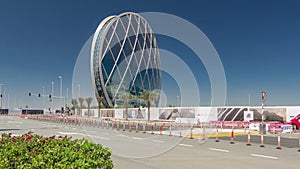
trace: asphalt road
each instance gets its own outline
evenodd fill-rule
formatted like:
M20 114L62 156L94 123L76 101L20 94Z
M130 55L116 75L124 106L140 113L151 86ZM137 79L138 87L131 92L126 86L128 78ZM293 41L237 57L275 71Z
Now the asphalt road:
M10 117L0 116L0 129L1 133L23 134L29 131L46 136L57 135L70 135L74 138L80 138L84 137L90 140L108 147L112 150L112 158L117 169L161 169L170 168L174 169L217 168L236 169L234 168L251 169L263 169L265 168L280 169L284 168L295 169L300 167L299 161L300 155L296 146L285 146L280 150L276 149L276 145L271 143L262 148L259 143L252 143L252 146L246 146L245 137L237 137L234 145L229 143L224 137L217 143L212 139L205 140L174 137L175 136L144 134L141 132L130 132L121 130L92 127L88 127L60 124L26 119L22 119L17 117ZM285 138L285 144L293 144L293 139ZM252 136L253 142L256 136Z

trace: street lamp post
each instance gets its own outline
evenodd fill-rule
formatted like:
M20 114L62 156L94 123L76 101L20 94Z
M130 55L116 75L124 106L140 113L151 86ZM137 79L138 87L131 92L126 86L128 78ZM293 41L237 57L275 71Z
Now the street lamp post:
M51 106L50 111L53 111L54 107L54 82L52 81L51 83L52 87L51 96L52 94L51 101Z
M65 106L66 108L68 104L68 100L69 96L68 97L69 93L69 88L67 88L66 93L65 102Z
M80 84L77 84L78 90L77 94L78 96L78 100L80 97ZM76 110L79 110L79 106L78 104L78 109ZM81 112L77 112L77 116L79 113ZM80 116L80 115L79 114L79 116Z
M62 76L58 76L58 77L60 80L60 109L62 106L62 100L61 102L62 94Z
M0 84L0 108L2 108L2 96L3 98L2 92L2 88L3 84Z
M43 109L45 109L45 96L44 98L45 92L44 93L45 89L45 88L46 87L42 86L42 90L43 100Z
M264 90L262 93L262 123L264 120L264 114L263 116L264 110L264 105L266 93Z

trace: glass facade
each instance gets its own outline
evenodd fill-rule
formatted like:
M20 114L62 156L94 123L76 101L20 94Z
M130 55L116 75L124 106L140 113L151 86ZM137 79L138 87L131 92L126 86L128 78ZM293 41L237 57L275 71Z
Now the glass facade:
M138 14L130 12L126 12L116 16L111 16L103 20L98 27L94 35L91 52L91 65L92 77L97 98L104 98L102 101L105 106L122 106L127 101L131 106L146 106L148 100L152 102L150 105L157 104L159 97L159 92L161 88L161 78L162 74L161 70L160 57L155 36L151 28L144 18L143 18Z

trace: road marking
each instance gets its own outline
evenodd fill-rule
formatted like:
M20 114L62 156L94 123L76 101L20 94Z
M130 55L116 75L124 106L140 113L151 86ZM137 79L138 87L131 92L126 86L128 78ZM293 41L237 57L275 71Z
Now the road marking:
M57 133L68 135L77 135L86 136L90 137L97 138L104 140L111 140L111 139L104 137L97 136L86 134L79 133L75 133L61 132L60 131Z
M124 137L125 137L125 135L119 134L115 136Z
M136 137L132 137L132 139L135 139L140 140L144 138Z
M215 151L224 152L228 153L230 151L228 150L221 149L213 148L209 148L209 150Z
M193 147L193 145L185 144L178 144L181 146L189 147Z
M103 132L104 135L109 135L109 133Z
M151 140L154 142L161 143L165 142L166 141L156 140Z
M23 122L13 121L8 121L8 123L21 124L23 124Z
M64 135L75 135L79 133L77 133L65 132L57 132Z
M105 137L95 136L94 135L84 134L78 133L78 135L86 136L91 137L98 138L104 140L112 140L110 139Z
M268 156L257 154L249 154L252 156L256 157L265 158L277 160L278 158L279 157Z

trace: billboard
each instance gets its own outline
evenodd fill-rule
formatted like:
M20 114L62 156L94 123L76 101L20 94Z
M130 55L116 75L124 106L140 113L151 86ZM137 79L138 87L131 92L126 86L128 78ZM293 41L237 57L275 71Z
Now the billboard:
M193 118L194 120L195 116L195 108L166 108L162 109L159 109L159 119L162 120L176 120L176 118Z
M128 118L133 119L139 119L143 120L141 119L146 120L147 118L146 109L134 108L128 108ZM126 118L126 109L123 109L123 118Z

